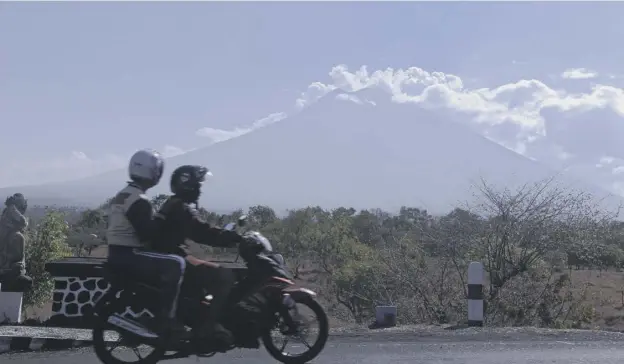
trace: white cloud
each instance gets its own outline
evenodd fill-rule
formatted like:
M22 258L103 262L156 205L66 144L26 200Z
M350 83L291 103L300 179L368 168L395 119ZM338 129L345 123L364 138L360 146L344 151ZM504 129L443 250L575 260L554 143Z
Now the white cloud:
M606 85L594 85L590 93L570 93L564 90L553 89L541 81L533 79L529 80L521 80L492 88L470 89L465 87L461 78L457 76L440 72L429 72L417 67L397 70L390 68L369 73L365 66L354 72L350 72L344 64L333 68L330 74L334 86L347 92L356 92L366 89L374 88L384 90L395 103L411 103L434 109L447 109L462 113L468 120L486 127L505 124L516 126L516 138L507 140L508 144L516 145L513 149L518 150L517 143L546 136L546 121L542 112L553 109L562 112L584 111L608 107L619 114L624 114L624 94L621 89Z
M348 100L359 104L364 103L359 94L362 90L375 89L385 97L395 103L409 103L435 110L451 110L461 116L464 121L473 123L483 132L504 126L505 136L500 131L490 138L522 154L527 154L528 144L554 133L552 126L549 128L545 114L554 113L570 115L599 110L607 110L615 114L619 119L624 113L624 90L610 85L598 84L592 85L590 92L581 93L552 88L542 81L534 79L524 79L490 88L471 89L465 86L463 80L458 76L438 71L430 72L418 67L403 69L390 68L369 72L365 65L352 72L344 65L337 65L329 73L331 83L313 82L301 96L296 100L294 110L273 114L249 126L228 130L209 128L200 129L196 134L209 137L212 141L222 141L248 133L267 124L262 120L280 121L312 104L330 92L337 90L343 91L335 97L340 100ZM558 158L566 160L579 153L565 149L569 146L564 141L557 152ZM585 69L577 69L564 72L567 77L578 77L583 73L586 77L591 73ZM378 100L367 98L366 101L374 105Z
M337 88L335 85L327 85L320 82L314 82L296 99L294 105L288 110L284 112L279 112L271 114L264 118L258 120L247 126L227 130L208 127L202 128L196 131L196 135L208 138L213 143L217 143L241 136L263 127L282 121L288 117L297 113L316 102L324 96Z
M598 164L596 164L597 169L598 168L602 168L607 166L611 164L615 161L615 158L607 156L602 156L604 157L601 157Z
M363 103L357 96L353 95L345 94L346 93L337 94L335 98L338 100L354 102L354 103L362 105Z
M375 102L367 100L363 100L359 97L352 94L351 94L342 93L335 96L336 100L346 101L355 103L361 105L365 104L369 104L375 106L376 104Z
M174 157L188 152L191 150L185 150L181 148L174 146L170 145L166 145L164 148L162 153L164 157L168 158L170 157Z
M196 131L196 135L208 138L213 143L225 141L246 134L255 130L280 121L287 117L287 114L282 112L271 114L264 118L258 120L246 127L238 127L234 129L228 130L205 127Z
M598 76L598 73L584 68L572 68L565 70L561 75L562 78L569 79L589 79L594 78Z
M71 157L77 160L90 160L84 152L76 151L72 151L71 153Z
M569 159L573 158L573 155L572 154L567 152L560 146L555 146L555 150L556 156L557 158L563 161L569 160Z
M301 93L300 97L295 101L295 110L299 111L312 104L319 100L321 98L337 88L337 86L333 85L327 85L320 82L315 82L307 87L306 92Z
M624 196L624 183L620 182L614 182L612 186L612 189L617 193Z

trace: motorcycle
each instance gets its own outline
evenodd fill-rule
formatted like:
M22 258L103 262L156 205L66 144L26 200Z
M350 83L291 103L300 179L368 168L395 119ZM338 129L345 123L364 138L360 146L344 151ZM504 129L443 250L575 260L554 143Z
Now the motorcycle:
M163 338L150 329L153 318L134 318L127 313L132 306L132 312L139 312L143 309L151 310L158 301L158 288L148 283L128 280L104 266L105 276L110 284L109 290L96 302L93 312L93 325L92 332L94 351L103 364L123 364L128 362L112 356L113 349L108 348L111 339L105 332L112 329L117 335L117 344L131 348L140 360L129 362L141 364L154 364L162 360L185 358L194 355L198 357L209 357L238 348L258 349L261 342L270 355L279 362L286 364L304 364L316 358L324 348L329 334L328 318L323 308L316 299L316 293L308 289L296 286L286 268L283 256L275 254L268 239L256 231L243 232L244 240L261 246L267 254L248 254L246 242L239 244L236 262L240 256L245 263L245 272L235 285L230 296L230 303L220 323L233 333L234 344L228 347L210 342L202 343L201 348L189 338L174 340ZM178 319L187 326L194 327L200 314L200 310L209 309L212 296L206 295L202 301L181 295L178 307ZM309 324L300 313L297 304L306 306L313 311L319 324L317 340L312 344L308 344L306 335L310 332ZM295 355L283 351L291 338L308 347L305 352ZM246 216L242 215L236 223L228 223L224 229L235 230L246 226ZM272 334L275 329L286 339L281 348L276 344ZM140 347L150 346L154 350L144 357L140 355Z

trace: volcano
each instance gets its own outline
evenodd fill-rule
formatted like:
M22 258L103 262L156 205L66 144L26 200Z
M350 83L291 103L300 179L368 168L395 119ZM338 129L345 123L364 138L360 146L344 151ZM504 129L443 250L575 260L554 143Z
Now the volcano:
M395 210L402 206L422 207L434 212L445 212L472 198L471 185L483 178L495 184L509 186L546 178L560 172L514 152L486 138L448 116L410 104L365 102L363 95L332 92L306 109L279 122L238 137L167 159L166 173L161 184L150 191L151 195L168 192L168 177L175 167L185 164L203 164L215 174L205 185L200 204L209 210L226 211L261 204L280 210L316 205L328 208L342 206ZM0 189L0 195L21 191L32 200L43 199L65 200L67 204L97 205L112 195L127 181L126 169L63 183ZM608 193L597 187L562 175L560 181L602 196Z

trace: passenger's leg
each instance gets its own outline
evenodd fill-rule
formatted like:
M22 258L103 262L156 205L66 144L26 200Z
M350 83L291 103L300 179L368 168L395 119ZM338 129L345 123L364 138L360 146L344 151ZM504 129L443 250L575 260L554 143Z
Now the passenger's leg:
M161 311L155 314L164 320L165 328L172 328L176 331L181 331L184 327L178 323L176 319L177 306L186 265L185 261L182 257L175 255L169 255L138 251L134 253L135 257L135 268L141 270L141 275L145 274L159 279L161 294Z

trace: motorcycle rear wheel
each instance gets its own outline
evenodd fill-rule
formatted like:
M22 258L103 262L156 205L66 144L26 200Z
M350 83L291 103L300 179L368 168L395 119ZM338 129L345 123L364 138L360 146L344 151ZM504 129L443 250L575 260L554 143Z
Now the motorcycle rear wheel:
M138 346L145 343L140 338L125 332L121 329L114 326L107 321L110 316L116 313L119 314L123 313L128 305L121 299L114 299L114 301L107 303L100 311L95 313L94 318L92 332L92 337L94 350L97 357L103 364L155 364L164 357L166 350L164 345L156 345L148 344L154 349L151 353L145 357L141 357L138 353ZM132 345L132 349L139 360L133 361L125 361L113 356L112 352L115 348L109 350L108 346L111 343L106 341L105 334L107 330L115 331L121 340L130 339L139 345Z
M329 325L328 318L323 308L316 300L311 297L304 297L295 300L297 304L304 305L311 309L314 313L317 319L319 326L319 330L318 337L314 344L306 351L304 353L297 355L291 355L284 352L276 346L271 335L271 330L267 330L262 336L262 341L265 348L272 357L283 364L302 364L310 362L320 354L324 348L328 339L329 333Z

